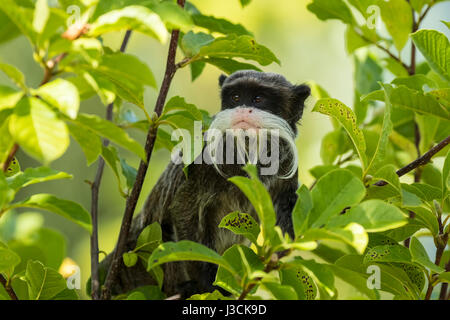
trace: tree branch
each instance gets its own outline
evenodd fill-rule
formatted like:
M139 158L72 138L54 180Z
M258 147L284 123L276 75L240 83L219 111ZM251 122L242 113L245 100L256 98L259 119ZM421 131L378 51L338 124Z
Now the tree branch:
M104 169L105 163L104 159L100 156L95 179L91 186L91 208L92 230L92 234L90 239L91 261L91 291L92 299L97 300L100 298L100 291L99 270L98 266L99 262L98 227L98 213L99 191ZM127 30L119 51L124 52L128 43L131 34L131 30ZM107 106L106 115L106 119L111 122L113 118L113 107L114 103L112 102ZM108 139L104 139L103 144L106 148L110 142Z
M3 286L8 294L10 296L11 300L19 300L15 292L11 286L10 285L8 281L0 274L0 282Z
M433 156L445 147L450 143L450 136L449 136L443 140L436 145L423 155L407 165L396 171L397 175L400 177L417 168L426 164L430 161ZM378 186L383 186L387 185L387 182L380 180L373 185Z
M140 163L136 179L131 193L127 199L125 211L122 221L121 227L118 240L102 291L101 299L107 300L111 298L112 288L116 280L119 271L122 266L122 255L126 249L126 245L132 221L133 216L142 187L152 154L156 138L157 128L151 126L148 132L145 147L147 157L146 162L142 161ZM175 58L177 49L179 34L179 30L172 30L165 74L155 106L155 113L159 116L161 115L171 83L177 69L175 62ZM179 6L184 7L185 0L177 0Z

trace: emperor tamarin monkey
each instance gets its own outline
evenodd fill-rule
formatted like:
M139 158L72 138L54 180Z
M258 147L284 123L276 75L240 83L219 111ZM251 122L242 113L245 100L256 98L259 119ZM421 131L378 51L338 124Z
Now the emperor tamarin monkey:
M278 74L245 70L236 72L227 77L223 75L219 78L222 105L221 111L214 116L210 129L224 133L248 131L258 132L264 129L269 130L269 141L272 142L275 136L279 142L276 146L278 161L277 171L271 174L262 175L262 170L268 167L257 161L256 164L259 170L260 178L270 193L277 216L277 223L283 231L293 236L291 213L297 198L296 191L298 187L297 164L297 153L294 141L297 134L296 124L301 119L305 100L311 93L307 85L294 85ZM188 177L183 172L183 164L170 163L157 182L148 198L140 215L134 219L131 236L129 240L129 249L133 248L138 235L148 225L156 221L160 223L163 231L163 241L191 240L201 243L221 254L232 245L243 241L242 237L234 235L231 231L217 227L223 217L237 210L257 217L249 201L237 187L227 180L228 177L247 174L242 170L242 163L225 161L219 162L213 154L209 153L211 161L191 164L188 169ZM177 262L164 265L164 280L163 291L169 295L180 293L185 296L211 290L216 270L215 265L199 262ZM116 293L128 291L138 286L154 283L151 277L140 264L132 268L122 267L119 284L113 289ZM224 144L214 146L224 151L230 141L227 134ZM268 153L274 152L273 144L269 142ZM244 144L244 155L248 150L248 145ZM109 264L110 256L102 264Z

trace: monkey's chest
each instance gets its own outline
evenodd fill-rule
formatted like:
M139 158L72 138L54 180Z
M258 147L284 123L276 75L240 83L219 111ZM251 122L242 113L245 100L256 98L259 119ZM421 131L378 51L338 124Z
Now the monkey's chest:
M250 242L245 237L235 234L231 231L225 228L219 227L220 221L229 214L235 212L246 213L252 215L257 220L257 216L251 204L241 191L235 188L228 190L212 190L204 193L202 199L198 204L198 226L197 228L199 237L198 241L208 246L221 254L235 244L241 244L250 245Z

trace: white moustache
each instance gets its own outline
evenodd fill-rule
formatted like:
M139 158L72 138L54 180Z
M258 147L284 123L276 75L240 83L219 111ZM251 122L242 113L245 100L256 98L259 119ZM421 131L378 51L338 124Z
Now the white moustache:
M249 154L245 142L245 137L248 137L251 145L252 141L267 142L267 136L271 136L271 142L276 138L281 139L287 143L289 155L292 159L287 173L278 177L284 179L290 179L295 173L298 166L298 156L295 141L296 136L288 123L283 119L273 114L259 109L242 106L237 108L229 109L219 112L215 117L210 127L206 133L207 148L212 161L217 171L222 175L224 175L218 167L217 154L218 147L224 134L231 134L238 138L236 147L241 154L245 154L250 163L256 164L258 153ZM250 112L242 117L243 109Z

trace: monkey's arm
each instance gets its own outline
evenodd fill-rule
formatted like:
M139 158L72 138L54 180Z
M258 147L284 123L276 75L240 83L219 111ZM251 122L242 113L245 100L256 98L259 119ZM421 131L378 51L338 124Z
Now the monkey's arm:
M150 224L156 221L161 224L163 231L163 241L168 241L172 240L172 234L171 225L168 214L168 209L177 191L186 181L181 165L175 165L171 161L156 183L147 199L141 212L138 216L134 218L131 228L126 250L132 250L136 245L137 238L144 228ZM129 268L123 266L118 276L118 280L113 290L114 295L127 292L137 287L145 285L156 284L154 280L146 270L139 260L135 267ZM105 277L112 261L113 254L111 252L100 264L100 270L101 278ZM100 279L101 284L104 279Z
M292 217L292 212L298 197L296 192L298 188L298 174L296 173L293 177L283 183L281 188L277 189L280 190L273 196L273 200L274 208L277 214L277 225L280 226L284 233L286 231L293 240L294 236Z

